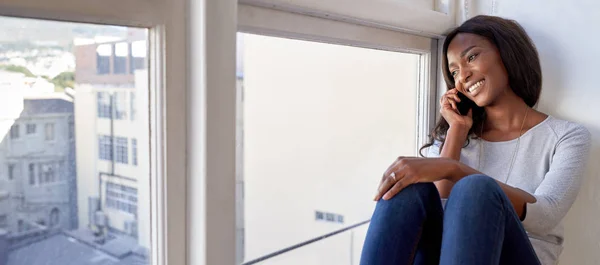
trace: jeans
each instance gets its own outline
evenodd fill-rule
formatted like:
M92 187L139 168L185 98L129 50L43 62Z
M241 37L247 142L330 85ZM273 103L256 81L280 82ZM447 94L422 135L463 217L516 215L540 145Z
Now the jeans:
M460 180L454 185L444 211L437 189L433 183L422 183L410 185L388 201L382 200L378 201L368 230L362 252L360 265L383 265L392 264L396 265L415 264L419 265L440 264L480 265L495 264L540 264L521 222L509 200L494 179L484 175L471 175Z

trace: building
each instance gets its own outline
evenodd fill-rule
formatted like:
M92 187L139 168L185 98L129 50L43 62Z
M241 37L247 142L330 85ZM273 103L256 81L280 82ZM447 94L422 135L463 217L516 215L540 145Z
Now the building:
M130 34L130 38L126 41L77 45L74 51L76 59L76 75L75 117L77 145L78 220L80 228L87 227L102 234L134 237L140 246L150 249L150 215L149 140L149 129L147 108L148 104L148 77L146 67L146 41L138 34Z
M33 224L55 228L71 229L77 226L76 203L75 141L74 134L73 99L62 93L38 93L19 78L19 74L1 72L6 77L0 87L0 97L4 108L0 116L0 162L0 180L2 184L0 195L0 228L15 234L26 232Z

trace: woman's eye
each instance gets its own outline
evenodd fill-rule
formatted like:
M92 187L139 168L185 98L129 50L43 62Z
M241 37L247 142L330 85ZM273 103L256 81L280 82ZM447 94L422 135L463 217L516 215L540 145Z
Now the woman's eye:
M451 73L452 77L455 77L458 73L458 71L452 71Z
M474 60L475 59L477 55L476 54L472 54L474 55L470 55L468 58L469 63L470 62Z

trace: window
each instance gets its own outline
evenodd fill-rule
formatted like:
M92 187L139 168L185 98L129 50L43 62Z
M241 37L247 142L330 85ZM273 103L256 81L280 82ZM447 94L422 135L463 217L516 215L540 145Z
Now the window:
M61 247L61 257L71 257L85 261L108 261L115 264L151 264L153 220L160 220L150 213L155 195L150 189L152 171L149 156L136 156L137 167L122 166L130 159L129 139L145 139L135 144L151 145L149 136L150 118L138 119L134 124L128 119L131 106L129 99L132 91L148 97L136 98L140 113L152 113L161 109L150 109L151 95L162 101L162 96L149 89L147 80L155 79L145 66L135 71L135 77L129 74L129 42L148 39L148 28L153 28L144 17L139 23L143 28L0 17L0 32L13 34L15 38L5 38L0 41L0 65L16 63L19 72L27 72L27 76L0 69L0 117L7 126L0 137L0 178L9 185L0 186L1 191L12 195L11 201L0 203L0 215L7 214L9 223L5 230L18 240L8 240L0 251L14 264L32 264L30 257L34 256L41 260L49 258L52 253L45 251L39 252L39 246L52 246L53 238L37 236L49 231L63 231L75 240ZM66 15L63 20L87 19L91 13L85 11L75 18L69 16L75 9L67 11L53 0L43 4L57 7L56 12ZM107 198L106 183L113 181L121 185L109 191L119 196ZM109 251L80 251L99 249L112 245L119 245L119 254ZM147 5L138 5L142 0L127 0L136 2L137 10L145 9ZM123 221L129 221L129 232L123 233ZM105 239L102 243L89 240L90 236ZM13 0L7 7L25 2ZM101 230L97 228L101 221L107 221ZM17 141L11 140L11 135L23 140ZM9 131L10 124L19 125ZM77 5L79 10L89 5ZM103 19L102 23L110 23L110 19ZM76 88L76 93L70 90L65 87ZM46 229L35 224L46 224ZM12 177L14 184L7 181Z
M50 141L56 140L55 139L55 128L54 123L46 123L45 126L45 140Z
M130 71L133 75L135 70L146 69L146 56L147 52L146 41L135 41L131 43Z
M326 213L325 216L326 218L325 219L326 221L330 221L331 222L335 220L335 215L331 213Z
M114 74L127 74L127 65L128 51L128 43L120 42L122 43L119 43L115 44L115 55L113 63Z
M107 92L97 92L97 109L98 117L101 118L111 118L112 116L111 103L111 95Z
M19 126L18 124L13 124L10 131L10 135L11 139L18 139L20 135Z
M68 128L69 132L68 130L69 136L68 134L69 140L73 140L75 135L75 126L74 122L70 121L68 125L69 126Z
M36 124L34 124L28 123L26 126L26 133L29 134L35 134L36 132Z
M35 185L35 165L32 163L31 162L28 166L29 179L29 183L31 186Z
M8 178L9 180L13 180L15 177L15 173L16 165L14 164L8 164Z
M318 220L324 220L324 213L322 212L316 211L315 214L316 212L315 219Z
M59 209L55 208L50 212L49 221L49 223L51 227L55 227L60 224L60 213Z
M57 163L50 162L48 163L43 163L39 164L39 168L38 172L39 174L38 178L40 184L45 183L52 183L56 181L56 173L55 164Z
M138 165L137 146L137 139L133 138L131 139L132 151L132 164L134 165Z
M115 113L115 119L121 120L126 119L127 119L127 111L128 105L126 100L127 92L116 92L114 93Z
M110 182L107 182L106 185L106 201L105 199L106 206L112 208L135 215L137 214L137 189L135 188Z
M116 149L115 151L116 159L115 159L117 163L128 164L128 139L124 137L116 137Z
M131 119L132 121L135 120L136 116L135 96L136 96L135 92L131 92L130 95L130 105Z
M99 159L104 160L112 161L113 155L112 142L112 138L108 136L99 136L98 141Z
M6 228L8 225L8 218L7 214L3 214L1 215L0 216L0 228Z
M96 52L97 68L97 74L101 75L110 74L110 61L112 54L112 50L113 46L110 44L102 44L97 46Z
M420 55L366 48L238 33L238 93L244 87L243 101L238 98L238 107L243 112L238 115L238 156L244 182L243 212L244 218L244 251L246 257L260 257L268 253L265 249L277 251L291 244L318 237L343 227L345 223L357 223L370 219L374 205L366 199L372 196L372 187L378 180L376 175L365 177L368 172L381 172L388 161L399 153L416 155L418 84ZM318 245L306 246L305 252L327 260L342 259L337 252L344 254L349 245L363 243L367 225L353 230L355 234L354 243L349 239L323 240ZM279 181L282 175L290 177L289 167L295 167L301 160L303 171L292 178L296 180L293 188L271 187L268 183ZM303 233L295 235L268 232L291 225L303 228ZM286 258L299 262L303 260L302 254L289 252ZM277 209L278 215L267 215L264 209ZM313 211L321 206L324 200L329 211ZM305 217L307 212L315 212L315 219ZM277 201L269 201L273 196L279 196ZM294 205L294 207L282 207L278 205ZM282 199L278 194L286 194ZM353 192L347 192L350 186Z

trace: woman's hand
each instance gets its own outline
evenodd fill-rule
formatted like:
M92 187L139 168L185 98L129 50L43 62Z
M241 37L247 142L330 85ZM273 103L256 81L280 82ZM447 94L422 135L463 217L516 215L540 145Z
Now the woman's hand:
M387 201L403 189L409 185L417 183L432 182L456 176L459 168L458 161L445 158L426 158L404 157L399 157L384 173L380 183L374 200L376 201L382 198Z
M467 131L469 131L473 124L472 113L472 108L467 115L461 115L458 110L457 105L461 101L457 93L459 93L455 87L454 89L448 90L442 97L440 101L440 113L442 116L448 123L451 127L455 127L459 126Z

